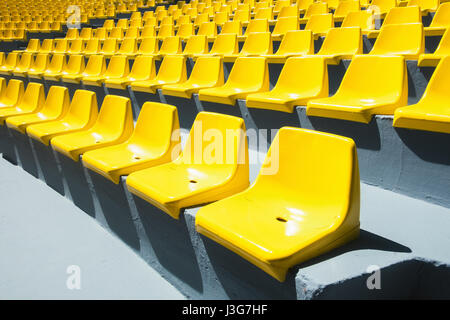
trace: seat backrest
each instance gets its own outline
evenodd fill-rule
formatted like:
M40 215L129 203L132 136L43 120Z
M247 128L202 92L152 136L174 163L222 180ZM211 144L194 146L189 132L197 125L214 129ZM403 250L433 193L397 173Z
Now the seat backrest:
M128 77L137 80L154 79L156 75L156 71L155 62L153 58L151 56L141 55L142 56L137 56L134 61L132 68Z
M425 41L424 37L423 26L421 23L412 23L410 24L396 24L383 26L377 39L375 42L370 54L378 55L383 54L393 54L397 53L402 54L409 54L416 58L416 56L424 52Z
M266 7L268 8L261 8L256 11L254 19L264 19L273 20L273 9L270 7Z
M306 11L304 18L308 18L312 16L313 15L320 14L324 14L328 13L328 4L325 2L317 2L310 5L309 6ZM349 1L351 0L347 0Z
M53 51L54 41L53 39L44 39L42 42L41 49L40 47L40 52L49 52Z
M18 69L27 69L31 66L33 59L34 54L25 52L26 53L23 53L16 67Z
M217 35L216 40L215 40L211 49L210 53L221 54L235 54L239 52L237 37L237 36L238 35L230 33L232 34L221 34Z
M341 27L359 27L364 30L371 30L375 29L375 21L374 17L370 11L360 11L356 12L351 12L347 14L342 23Z
M69 40L69 49L70 53L78 53L82 51L83 50L84 40L80 39Z
M167 37L172 36L174 35L174 31L172 23L167 25L162 25L159 30L158 33L158 37Z
M47 71L52 72L60 72L63 70L66 60L65 55L63 54L53 54L53 55L49 64Z
M137 39L135 38L125 38L122 42L118 51L119 55L121 53L135 53L137 50Z
M449 27L450 25L450 2L445 2L440 5L436 13L433 18L432 23L431 21L430 27Z
M250 21L245 32L246 35L253 32L269 32L269 27L268 20L266 19L254 19Z
M262 54L273 54L273 47L271 37L271 32L257 32L255 33L250 33L247 38L242 48L241 53Z
M98 108L96 96L96 92L85 90L79 89L75 91L72 99L67 116L69 122L73 122L69 119L75 119L77 123L81 123L85 125L88 129L94 124L97 118L98 114Z
M104 41L101 51L103 53L114 53L116 52L118 47L118 43L117 39L113 38L109 38Z
M66 87L58 86L50 86L45 102L41 110L42 113L49 117L62 117L68 112L70 100L69 96L69 92Z
M158 47L157 38L155 37L149 37L147 38L143 38L140 45L139 46L138 53L143 54L152 54L158 52Z
M266 59L261 57L240 57L236 59L236 60L231 70L228 78L224 86L234 88L261 88L266 90L264 91L269 91L269 82L268 65Z
M418 6L423 10L427 10L436 11L438 8L440 1L438 0L409 0L407 4L407 6Z
M197 35L202 35L209 36L213 37L217 35L217 30L216 23L214 22L204 22L200 24L199 29L197 33Z
M210 85L211 86L219 86L223 85L224 81L223 65L222 58L217 56L204 56L197 59L190 76L188 80L189 83Z
M156 79L161 80L178 80L180 79L186 81L187 77L186 64L186 58L182 56L173 56L169 55L164 57L158 72Z
M14 67L16 66L19 59L19 54L15 52L9 52L5 61L5 66L10 67Z
M30 82L27 87L24 93L21 97L17 105L23 110L29 112L33 111L37 112L40 111L45 101L45 95L44 88L43 84L32 82Z
M189 37L186 43L183 53L188 54L203 54L208 52L208 45L207 36L205 35L194 35L190 37Z
M80 32L80 38L86 40L91 38L92 36L92 28L86 27L84 29L83 27L81 31Z
M417 23L421 23L422 21L420 8L416 6L410 7L397 7L393 8L388 12L382 26L392 24Z
M88 61L84 73L83 71L83 75L93 76L97 76L103 74L106 70L106 64L105 57L102 55L93 55L91 56L90 56Z
M84 53L96 53L99 51L100 45L100 40L96 38L92 38L92 39L87 40L86 46L84 50Z
M275 25L274 29L272 33L275 34L284 34L288 31L293 30L299 30L299 25L298 18L296 17L284 17L286 18L282 18L278 19Z
M64 67L63 72L71 74L79 74L83 72L85 67L85 64L83 55L79 55L78 54L74 55L70 55L67 62Z
M133 117L130 99L124 97L113 95L107 95L104 99L96 122L91 131L107 132L119 136L130 136L133 130Z
M239 21L228 21L226 22L225 22L221 30L220 34L231 34L242 35L242 31L241 22Z
M450 29L447 29L441 39L437 49L436 48L435 54L446 55L450 55Z
M283 38L280 44L279 48L276 53L280 55L289 53L306 54L314 54L314 39L311 30L295 30L293 31L288 31Z
M26 47L25 51L33 52L35 52L39 51L40 45L39 39L30 39L28 43L27 48Z
M55 42L55 46L53 52L58 53L63 53L67 51L68 43L67 39L56 39Z
M305 30L310 30L314 33L325 33L334 26L333 15L331 14L318 14L316 15L312 15L309 19L305 27Z
M360 10L360 1L358 0L348 0L344 1L340 1L334 13L334 16L346 16L348 13L353 12L359 12Z
M127 56L119 55L113 55L110 60L106 71L104 75L108 77L113 77L115 78L127 76L129 73L129 61Z
M4 95L2 93L2 100L4 99L3 98L13 105L17 104L21 99L24 93L24 85L23 81L15 79L10 79L6 88Z
M41 54L37 54L30 67L30 69L35 70L43 71L46 70L50 60L50 55L46 53L39 53Z
M160 54L177 54L182 52L182 47L181 38L177 36L175 36L165 37L162 43L161 47L159 51Z
M329 30L327 36L326 36L321 48L317 54L322 55L337 54L344 55L363 54L363 47L361 29L358 27L348 27L340 28L333 28Z
M180 25L179 29L177 33L177 36L183 37L187 37L192 35L195 34L194 29L194 25L191 23L188 23Z

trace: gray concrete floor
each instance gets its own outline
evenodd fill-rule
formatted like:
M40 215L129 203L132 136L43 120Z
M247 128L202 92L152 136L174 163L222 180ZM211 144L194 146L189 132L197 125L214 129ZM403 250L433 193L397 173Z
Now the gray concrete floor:
M136 254L122 242L103 228L93 219L39 180L30 175L21 169L0 158L0 299L184 299L183 295L149 266ZM66 271L69 266L79 266L80 289L69 289L66 282L75 279L75 273Z

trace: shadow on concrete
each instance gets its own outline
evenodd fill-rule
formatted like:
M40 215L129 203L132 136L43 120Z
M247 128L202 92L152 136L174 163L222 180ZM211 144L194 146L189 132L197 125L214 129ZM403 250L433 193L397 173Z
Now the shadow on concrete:
M203 287L201 274L193 247L184 215L180 214L179 220L174 219L159 209L144 200L133 195L133 200L144 229L146 237L148 238L150 245L159 264L171 274L199 293L203 293Z
M180 126L180 128L190 130L197 115L199 111L195 103L194 98L188 99L183 98L179 97L164 95L165 103L172 105L177 107Z
M200 235L205 247L209 260L220 283L229 299L244 299L248 300L261 299L297 299L297 292L295 282L295 278L296 272L289 270L284 283L278 281L232 251L226 248L204 236Z
M37 167L36 161L34 157L30 139L28 136L21 133L15 130L9 130L13 139L15 147L17 152L18 160L22 168L27 172L37 178L39 178L38 165Z
M95 193L100 205L106 223L112 232L116 234L119 238L136 251L140 251L140 241L133 221L131 212L122 183L117 185L100 175L90 170L86 170L94 187ZM96 219L100 215L96 212Z

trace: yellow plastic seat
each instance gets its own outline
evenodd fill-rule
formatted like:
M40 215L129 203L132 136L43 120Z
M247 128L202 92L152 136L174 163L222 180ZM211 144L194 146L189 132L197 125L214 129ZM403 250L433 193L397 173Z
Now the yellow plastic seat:
M245 125L243 119L227 115L205 112L200 112L197 116L186 142L186 146L179 157L168 163L134 172L128 176L126 181L129 191L162 210L177 220L181 210L188 207L192 207L219 200L243 190L249 185L249 172L247 142L245 135ZM213 134L214 142L210 141Z
M6 86L6 79L1 78L2 80L1 84L0 103L0 108L10 108L16 106L21 99L24 93L24 86L23 81L15 79L10 79Z
M116 53L116 55L123 55L128 57L131 58L135 56L137 52L138 48L137 43L137 39L135 38L125 38L122 42L119 49Z
M273 8L273 11L275 15L278 15L283 7L287 7L291 5L291 1L289 0L277 0Z
M27 126L26 131L28 136L48 146L52 138L57 136L81 131L86 130L92 127L97 119L98 111L96 96L95 92L78 89L75 92L66 115L61 119L38 124L34 124Z
M286 18L282 18L278 19L272 32L272 40L277 41L281 40L288 31L299 30L299 21L297 17L284 17Z
M158 50L158 45L156 37L149 37L147 38L143 38L136 53L136 55L152 55L157 54Z
M224 62L234 62L237 58L241 57L245 57L265 55L273 53L273 46L270 32L258 32L254 33L250 33L247 38L240 52L235 54L230 54L224 55Z
M87 85L96 86L101 86L104 81L110 79L117 79L125 77L129 74L129 62L128 57L124 56L115 55L111 57L110 61L106 70L103 74L96 75L92 75L84 76L82 80L83 84Z
M181 54L182 52L182 42L180 37L176 36L169 36L171 37L166 37L162 42L161 46L157 54L153 54L152 56L156 59L160 60L162 58L168 55Z
M126 176L136 171L170 162L180 142L179 133L179 125L177 108L173 106L165 104L153 102L146 102L143 106L138 119L133 133L129 139L124 143L91 151L84 153L82 159L83 165L93 171L118 184L121 176Z
M267 19L272 26L273 23L274 25L276 21L274 21L273 8L271 7L268 7L264 8L260 8L257 10L256 11L254 18L255 19Z
M108 30L103 27L104 28L98 28L94 30L94 38L95 38L101 41L105 41L107 38L107 36Z
M244 26L248 24L250 20L250 11L248 10L236 10L233 17L233 21L240 21L243 26L244 24Z
M19 61L16 66L12 71L13 75L15 76L26 77L26 74L28 70L32 64L34 56L34 54L32 53L23 53Z
M39 111L42 107L44 103L45 99L44 86L41 84L33 82L30 82L27 87L25 91L21 97L19 101L14 107L10 107L0 108L0 125L4 125L5 121L8 117L30 114Z
M48 54L37 54L35 58L32 62L29 69L28 69L26 73L29 78L32 78L41 79L43 74L47 68L49 64L50 60L50 55Z
M105 79L105 87L112 88L121 89L125 90L130 83L136 81L145 81L155 79L156 73L155 60L150 56L141 55L143 56L137 56L134 62L131 70L129 74L121 78Z
M322 57L330 64L338 65L342 59L352 59L355 54L363 54L363 46L361 30L359 27L342 27L340 28L333 28L329 30L317 55Z
M207 23L210 22L209 15L207 14L198 14L195 18L193 23L195 28L199 28L203 23Z
M39 39L30 39L28 42L27 47L26 46L25 50L15 50L11 52L20 53L26 52L31 53L39 53L40 43Z
M311 16L314 15L323 14L327 14L329 10L328 9L328 4L325 2L316 2L314 3L309 5L303 17L299 19L299 23L302 24L306 24ZM350 1L352 0L348 0L346 1Z
M371 11L359 11L357 12L351 12L347 14L342 23L341 27L360 27L362 30L362 34L366 34L375 29L375 21L374 16Z
M156 77L152 79L141 81L134 81L130 83L130 85L133 91L145 92L155 94L157 89L161 88L164 85L181 83L187 81L186 60L185 56L178 56L170 55L165 57L162 61L159 71Z
M236 34L237 36L242 35L242 26L240 21L227 21L223 26L220 33L221 35L228 34Z
M55 39L54 44L54 48L52 51L53 54L64 54L67 52L68 48L68 43L67 39Z
M177 55L181 55L185 57L192 57L195 55L201 54L200 55L209 53L208 52L208 41L207 36L203 35L193 35L187 39L185 47L182 53Z
M169 85L164 85L161 92L165 95L176 96L188 99L191 99L193 93L198 93L201 89L217 87L223 85L224 81L223 65L222 58L218 56L204 56L198 58L187 81L182 83Z
M101 55L91 55L89 59L83 72L76 74L66 74L62 75L62 79L64 82L75 83L80 83L80 81L86 77L100 77L105 73L106 69L106 64L105 57Z
M439 36L443 35L448 28L450 28L450 2L446 2L441 4L435 14L431 23L428 27L424 27L425 35L428 36Z
M142 30L141 34L140 35L140 39L144 39L150 37L156 37L156 30L154 26L145 26Z
M59 120L64 117L68 110L70 100L68 90L67 88L59 86L51 86L48 92L45 102L38 112L30 114L16 116L10 117L6 119L6 125L10 128L22 133L25 134L27 126L34 124L37 124L55 120Z
M314 0L297 0L296 4L298 9L298 12L302 14L305 14L306 10L308 9L310 5L314 3ZM334 7L331 0L324 0L321 2L325 2L327 3L329 8L332 9L336 9L337 5L335 6Z
M57 81L60 79L60 75L66 63L66 58L65 54L54 54L52 57L47 69L45 71L42 75L45 80L50 80Z
M84 40L80 39L69 40L67 52L69 54L80 54L84 49Z
M333 15L334 21L341 22L342 22L349 13L354 12L359 12L360 10L360 1L358 0L349 0L345 1L340 1Z
M10 52L7 56L4 62L0 67L0 74L7 75L11 75L13 70L14 70L19 60L20 56L20 54L15 52Z
M85 67L84 59L83 55L70 55L69 54L67 63L64 66L60 75L59 74L59 79L60 79L65 76L76 75L77 75L83 72Z
M220 56L237 54L239 52L239 48L236 34L219 34L213 44L210 52L203 54L194 54L193 57L195 59L202 56Z
M227 12L218 12L214 14L213 21L217 24L215 25L221 26L229 20L229 16Z
M232 68L227 81L223 86L207 89L203 89L199 91L199 100L231 105L235 105L236 99L245 99L250 94L260 92L269 91L269 80L268 65L266 59L261 57L239 57L235 62Z
M261 171L253 185L245 191L225 199L203 207L197 212L195 224L197 231L239 255L281 282L285 280L288 269L303 262L343 245L359 236L360 184L357 154L355 144L352 139L327 133L283 126L278 132L268 152ZM272 174L263 174L273 166L274 158L278 169Z
M92 28L88 27L84 27L86 28L82 28L80 32L79 38L83 40L88 40L92 38L92 32L93 32Z
M334 27L333 15L331 14L320 14L316 15L312 15L308 21L305 27L305 30L311 30L313 33L315 38L321 37L327 35L328 31Z
M200 25L198 30L197 35L202 35L206 36L213 42L217 35L217 27L215 23L216 22L205 22Z
M194 25L191 23L181 24L180 26L177 33L176 34L179 38L183 40L195 34L194 29Z
M264 33L269 32L269 24L267 19L254 19L249 22L249 23L245 31L244 35L238 36L238 40L243 41L245 41L250 33L254 33L257 32L261 33L262 32Z
M384 26L391 25L413 23L422 23L422 20L420 8L416 6L411 7L400 7L392 8L387 14L382 26L382 29ZM372 30L366 34L368 38L376 38L382 30Z
M82 154L88 151L113 145L125 142L130 136L133 130L133 118L130 100L128 98L111 95L107 95L104 99L95 124L89 129L82 131L58 136L51 139L51 144L53 149L77 162Z
M66 39L70 40L75 39L77 39L79 36L78 29L74 28L69 28L67 31L65 38Z
M89 56L98 54L99 51L101 46L100 45L100 40L96 38L92 38L92 39L87 40L86 45L82 53L83 53L84 56L89 57Z
M425 16L429 14L431 12L436 12L439 6L440 2L440 0L409 0L407 4L408 8L410 6L419 6L423 15Z
M423 25L420 23L412 23L410 24L399 24L383 26L379 35L372 49L369 53L369 55L401 55L410 60L417 60L422 53L424 53L425 47L425 39L423 29Z
M423 95L419 102L413 105L405 106L397 109L394 114L393 126L403 128L439 132L450 134L450 105L449 107L450 96L448 88L450 73L450 57L445 55L441 60L433 74Z
M294 57L287 59L276 84L271 91L251 94L247 96L246 103L247 107L252 108L266 109L293 113L295 106L305 106L309 100L317 98L328 97L329 87L327 65L325 59L318 57L310 56L312 57Z
M434 53L430 54L425 53L420 55L418 61L418 65L422 67L435 67L439 64L440 60L449 55L450 55L450 32L448 28L447 30L444 34L438 46L438 47Z
M170 25L162 25L159 30L157 36L157 37L159 40L163 40L164 38L174 36L174 29L172 24L168 24Z
M281 42L276 54L262 55L261 56L267 59L268 63L285 63L286 59L293 56L299 56L306 55L314 53L314 39L311 30L297 30L293 31L288 31Z
M109 33L108 38L105 40L110 39L115 39L119 41L121 41L124 37L124 32L122 28L120 27L114 27Z
M397 107L407 105L408 93L408 79L405 58L400 56L382 56L360 55L354 57L346 73L336 94L330 97L312 100L308 102L306 112L308 116L314 116L334 118L365 123L369 123L375 114L384 115L392 115Z
M110 58L114 55L115 55L118 49L118 43L117 39L107 38L104 42L101 49L98 53L106 57L106 58Z
M136 27L129 27L126 31L124 36L124 40L129 39L137 39L139 36L139 29Z
M371 4L367 9L367 11L373 12L376 18L384 18L389 11L393 8L397 7L397 1L395 0L372 0Z

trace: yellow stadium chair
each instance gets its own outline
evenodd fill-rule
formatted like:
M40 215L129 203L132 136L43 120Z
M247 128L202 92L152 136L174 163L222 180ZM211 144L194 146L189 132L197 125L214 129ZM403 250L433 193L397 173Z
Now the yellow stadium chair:
M418 23L422 23L420 8L416 6L411 7L401 7L393 8L389 11L384 20L382 27L384 27L388 25L397 24ZM367 38L375 38L379 36L380 30L373 30L367 33Z
M233 21L240 21L243 26L244 24L244 26L248 24L250 20L250 11L246 10L239 10L235 12L233 19Z
M385 18L386 14L393 8L397 7L397 1L395 0L372 0L371 4L367 9L367 11L373 12L374 15L378 18Z
M89 56L98 54L99 51L101 46L100 45L100 40L96 38L92 38L92 39L87 40L86 45L82 53L83 53L84 56L89 57Z
M348 0L346 1L339 2L339 3L333 15L334 21L338 22L342 22L349 13L355 12L359 12L360 10L360 1L358 0Z
M26 77L26 74L32 64L34 58L34 54L32 53L23 53L19 61L16 66L12 71L13 75L15 76Z
M97 119L98 109L95 92L80 89L75 91L72 101L70 103L69 109L67 113L62 119L39 124L34 124L27 127L26 131L29 136L35 140L40 142L48 146L52 138L57 136L86 130L92 127Z
M278 132L270 148L262 169L253 185L241 193L203 207L197 212L195 224L197 231L238 254L282 283L289 268L343 245L359 236L360 186L358 162L355 144L352 139L327 133L290 127L282 127ZM264 174L264 170L273 166L276 160L277 170L272 174Z
M25 91L18 102L14 107L10 107L0 108L0 125L4 125L7 118L14 116L30 114L39 111L42 107L45 101L44 85L38 83L30 82L27 86Z
M139 38L139 29L136 27L129 27L126 31L124 36L124 40L129 39L135 39Z
M136 55L138 47L137 44L137 39L135 38L125 38L122 42L119 48L119 50L114 54L117 55L123 55L129 57L133 57Z
M64 82L74 83L78 83L86 77L100 77L105 73L106 69L106 64L105 57L101 55L92 55L89 59L83 72L76 74L66 74L61 77Z
M61 73L66 63L66 56L63 54L54 54L52 57L47 69L45 71L42 75L45 80L48 80L59 81L60 77L61 77Z
M140 35L140 39L144 39L150 37L156 37L156 30L154 26L145 26L142 30L141 34Z
M114 20L112 19L108 19L106 20L105 20L103 24L103 28L109 31L116 26L115 25Z
M68 41L65 39L55 39L54 44L54 48L52 51L53 54L64 54L67 52L68 48Z
M156 70L155 63L154 59L150 56L143 55L141 56L137 56L134 62L130 73L126 76L120 78L114 79L105 79L105 86L111 88L122 89L126 89L129 84L134 81L145 81L154 79L156 75Z
M67 32L65 38L66 39L70 40L77 39L79 36L78 29L74 28L70 28L66 30L68 31Z
M194 29L194 25L191 23L186 23L188 24L184 24L180 25L180 26L177 33L176 32L176 36L180 37L183 41L184 40L191 36L195 34Z
M103 41L107 39L108 31L106 28L98 28L94 30L94 35L93 37L101 41Z
M114 27L109 33L107 40L108 39L116 39L120 41L121 40L124 38L124 32L122 28L118 27Z
M271 32L258 32L256 33L250 33L247 38L241 50L238 54L228 55L224 55L224 62L234 62L237 58L241 57L245 57L265 55L273 53L273 48L271 36Z
M266 109L293 113L295 106L305 106L309 100L317 98L328 97L328 89L329 91L327 65L325 59L311 56L313 57L294 57L287 60L282 70L275 86L271 91L252 94L248 95L246 101L247 107L252 108ZM302 76L297 75L302 74Z
M38 53L53 53L54 45L54 39L44 39L39 49Z
M249 23L245 31L244 35L238 36L238 40L243 41L245 41L250 33L261 32L269 32L269 25L268 20L264 19L254 19L249 22Z
M153 55L158 53L158 43L156 37L143 38L136 53L136 55Z
M92 38L92 28L86 27L84 28L82 28L80 32L79 38L83 40L88 40Z
M312 33L310 30L296 30L294 31L288 31L281 42L279 48L275 54L265 55L260 56L267 58L268 63L284 63L288 57L297 56L312 54L314 53L314 41Z
M129 74L129 59L125 56L114 55L111 58L107 68L105 72L101 75L87 76L83 77L82 83L86 85L97 86L102 86L105 80L112 79L119 79L125 77Z
M242 35L242 26L240 21L226 21L221 30L220 34L236 34L237 36Z
M67 63L65 63L61 72L57 77L59 80L63 77L71 76L73 75L77 75L83 72L85 67L85 64L83 55L69 55L68 58Z
M203 35L193 35L187 39L185 47L182 53L176 55L182 55L185 57L193 57L194 55L198 55L207 54L208 52L208 41L207 36Z
M419 6L422 12L422 15L424 16L428 15L431 12L436 12L439 6L440 2L439 0L409 0L407 4L408 8L410 6Z
M227 115L204 112L200 112L197 116L186 142L186 146L180 156L169 163L135 172L129 175L126 182L129 191L160 209L175 219L179 218L180 211L184 208L195 206L219 200L243 190L249 185L249 172L247 142L245 135L245 125L243 119ZM215 134L213 143L209 140L213 131ZM231 142L226 143L227 137L229 141L231 132L233 134ZM214 148L214 155L209 151Z
M164 38L174 36L174 29L173 25L169 24L171 25L162 25L159 30L157 36L158 39L161 40L166 39Z
M40 44L39 39L30 39L25 50L14 50L13 52L21 53L24 52L33 53L37 53L39 52Z
M342 59L351 59L356 54L363 54L363 46L361 30L359 27L342 27L340 28L334 28L330 29L317 55L325 58L328 64L338 65Z
M439 36L443 35L448 28L450 28L450 2L447 2L440 5L429 26L424 28L426 36Z
M143 81L133 81L130 85L133 91L145 92L155 94L157 89L161 88L164 85L171 84L175 84L185 82L187 79L186 62L186 58L182 56L169 55L163 59L157 75L154 79L151 79Z
M441 60L433 74L423 96L417 104L412 105L399 108L395 111L393 125L395 127L419 130L423 130L450 134L450 109L448 101L450 97L448 87L450 72L450 57L445 55Z
M334 27L333 16L332 14L320 14L316 15L312 15L308 21L305 27L305 30L311 30L313 33L315 38L321 37L326 35L330 29Z
M205 23L210 22L208 14L200 14L196 16L193 22L195 28L199 28L201 25L201 24Z
M188 99L191 99L193 93L198 93L202 89L211 88L224 85L224 80L223 65L222 58L217 56L204 56L197 59L190 76L188 80L182 83L169 85L164 85L161 92L165 95L176 96Z
M125 142L131 135L133 131L133 118L131 104L129 98L111 95L107 95L104 99L95 124L89 129L73 133L58 136L51 139L51 144L53 149L77 162L82 154L88 151L113 145Z
M3 63L0 67L0 74L7 75L11 75L16 66L20 59L20 54L16 52L10 52L7 56Z
M48 92L45 102L38 112L30 114L11 117L6 119L6 125L10 128L19 132L25 134L27 126L34 124L38 124L55 120L59 120L64 117L68 110L70 100L68 90L67 88L59 86L51 86Z
M442 37L438 47L434 53L430 54L421 54L419 57L418 61L418 65L422 67L436 67L442 58L447 57L445 56L450 55L450 32L448 28L447 30Z
M213 18L213 22L214 21L216 25L221 26L223 26L229 19L228 13L226 12L218 12L217 14L216 12Z
M48 54L37 54L26 74L29 78L42 79L43 74L47 68L50 62L50 55Z
M283 37L288 31L299 30L299 25L298 18L296 17L284 17L286 18L282 18L278 19L272 32L272 40L276 41L281 40L282 40Z
M180 142L179 133L179 125L177 108L173 106L165 104L153 102L146 102L143 106L138 119L133 133L127 141L121 144L86 152L82 158L83 165L93 171L118 184L121 176L126 176L136 171L167 163L173 160L174 149L178 147Z
M217 34L217 28L215 23L213 22L205 22L200 25L198 30L197 35L204 35L206 36L213 41L216 38Z
M362 31L363 34L366 34L375 29L375 24L374 15L369 11L359 11L357 12L351 12L347 14L342 23L341 27L360 27Z
M66 53L69 54L81 54L84 49L84 40L80 39L76 39L74 40L70 40L68 43L68 48Z
M312 100L308 102L306 112L308 116L314 116L334 118L365 123L369 123L374 115L378 114L383 115L392 115L396 108L403 106L407 104L408 92L408 85L406 64L404 58L400 56L381 56L362 55L354 57L348 69L336 94L331 97Z
M302 24L306 24L312 15L327 14L329 10L328 9L328 4L325 2L318 2L311 4L306 11L303 17L299 19L299 23ZM352 0L347 0L350 1Z
M420 23L412 23L410 24L405 24L387 25L383 27L372 49L369 53L369 55L401 55L410 60L417 60L422 53L424 53L425 47L425 38L423 30L423 25Z
M18 80L14 79L9 80L7 87L6 84L6 80L2 78L2 88L0 96L0 109L5 108L10 108L16 106L20 101L24 93L24 86L23 81Z
M239 48L236 34L219 34L213 44L210 52L203 54L194 54L193 58L195 59L201 56L206 56L204 55L213 56L219 56L223 57L225 55L231 55L238 54Z
M111 57L117 52L118 48L118 43L117 39L107 38L104 42L101 49L98 53L99 54L105 56L106 58L110 58Z
M160 59L168 55L181 54L182 52L182 45L181 38L177 36L172 36L170 37L166 37L162 42L162 44L157 54L153 54L152 56L156 59Z
M231 105L235 105L236 99L245 99L250 94L260 92L269 91L269 80L268 65L266 59L261 57L240 57L235 61L227 81L223 86L207 89L203 89L199 91L199 100Z

